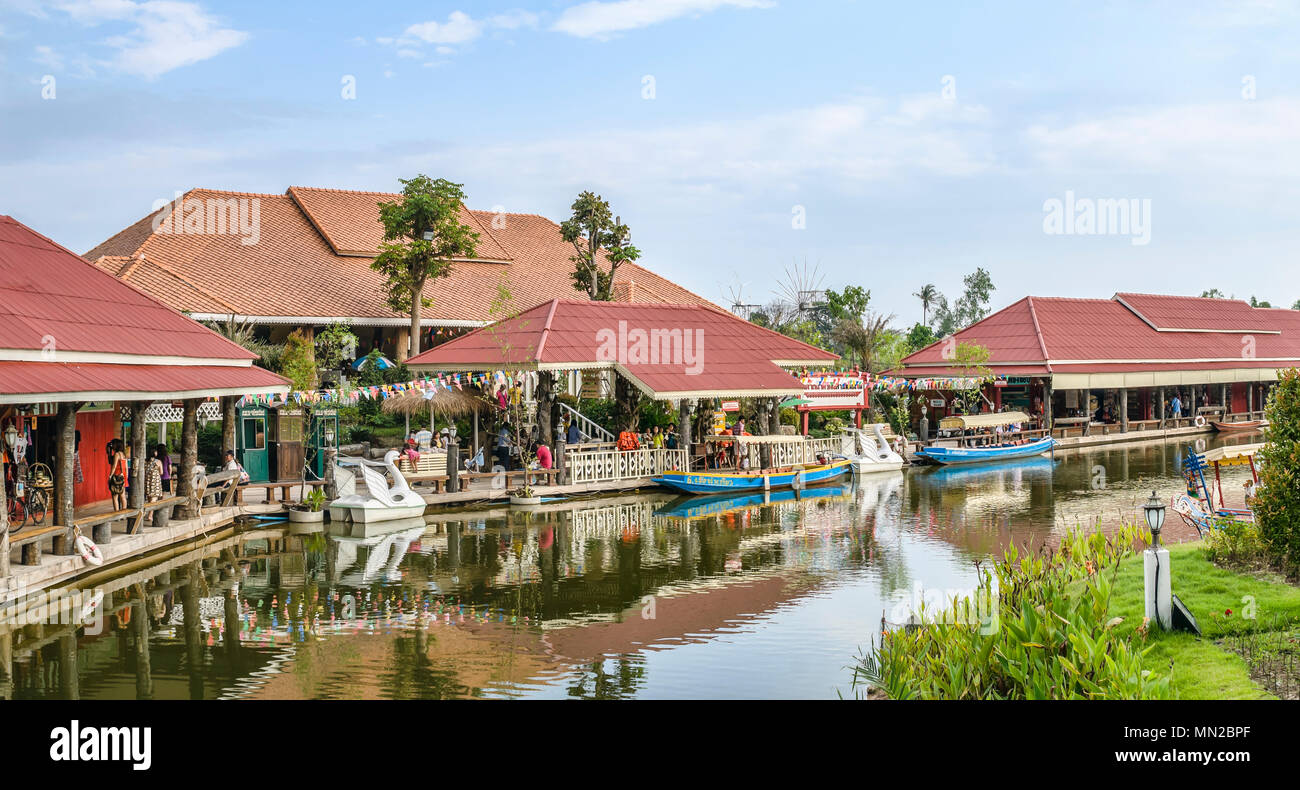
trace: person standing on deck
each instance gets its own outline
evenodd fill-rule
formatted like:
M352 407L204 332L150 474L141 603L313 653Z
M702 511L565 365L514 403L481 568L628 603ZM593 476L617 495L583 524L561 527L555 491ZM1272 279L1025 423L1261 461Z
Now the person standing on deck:
M509 430L510 426L508 422L503 422L498 434L496 446L496 451L499 465L503 467L506 471L510 471L510 453L511 443Z
M1170 405L1173 419L1177 419L1181 417L1182 409L1182 402L1179 396L1175 394L1172 399Z
M566 443L572 445L581 444L581 433L575 420L570 420L567 431L566 438Z
M154 453L161 463L161 479L162 491L166 493L172 493L172 475L171 460L169 450L165 444L160 443L155 446Z
M125 486L128 469L122 441L114 438L108 445L110 464L108 483L114 510L125 510L127 506L126 490Z

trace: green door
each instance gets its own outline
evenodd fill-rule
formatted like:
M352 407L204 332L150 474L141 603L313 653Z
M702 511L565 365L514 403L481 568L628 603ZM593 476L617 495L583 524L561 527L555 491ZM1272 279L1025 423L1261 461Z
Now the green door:
M240 453L240 462L252 482L268 481L268 454L266 440L266 411L262 409L250 409L242 411L239 437Z

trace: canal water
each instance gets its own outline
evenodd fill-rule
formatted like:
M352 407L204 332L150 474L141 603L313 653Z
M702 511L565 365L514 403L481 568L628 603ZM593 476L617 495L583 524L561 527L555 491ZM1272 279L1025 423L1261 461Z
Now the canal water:
M104 594L100 628L28 627L11 639L13 698L830 698L853 695L850 664L878 635L882 619L903 620L912 605L973 587L979 562L1015 543L1036 546L1051 542L1072 526L1102 524L1105 529L1134 518L1154 488L1165 500L1182 489L1178 466L1186 442L1154 442L1057 453L1055 457L972 468L916 469L860 477L851 484L751 500L685 499L658 492L551 503L530 512L502 507L426 514L424 519L367 528L339 526L304 532L277 521L254 522L202 545L179 548L87 585ZM1230 500L1250 472L1239 467L1223 478ZM1170 538L1194 537L1170 512ZM1202 448L1223 441L1205 437Z

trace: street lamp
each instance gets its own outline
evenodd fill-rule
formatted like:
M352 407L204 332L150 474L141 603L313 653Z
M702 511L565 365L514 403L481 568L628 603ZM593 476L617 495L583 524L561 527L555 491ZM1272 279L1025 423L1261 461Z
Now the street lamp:
M15 426L11 423L4 429L4 439L5 443L11 450L15 450L17 442L18 432Z
M1158 547L1160 543L1159 538L1165 518L1166 507L1153 489L1151 497L1143 507L1145 519L1153 538L1153 547Z

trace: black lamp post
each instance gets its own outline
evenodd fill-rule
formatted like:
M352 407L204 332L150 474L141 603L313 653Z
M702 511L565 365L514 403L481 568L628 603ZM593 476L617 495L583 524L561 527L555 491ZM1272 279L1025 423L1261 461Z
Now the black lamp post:
M1160 534L1165 518L1166 507L1153 489L1151 497L1143 507L1145 519L1153 538L1153 548L1158 548L1160 544Z

